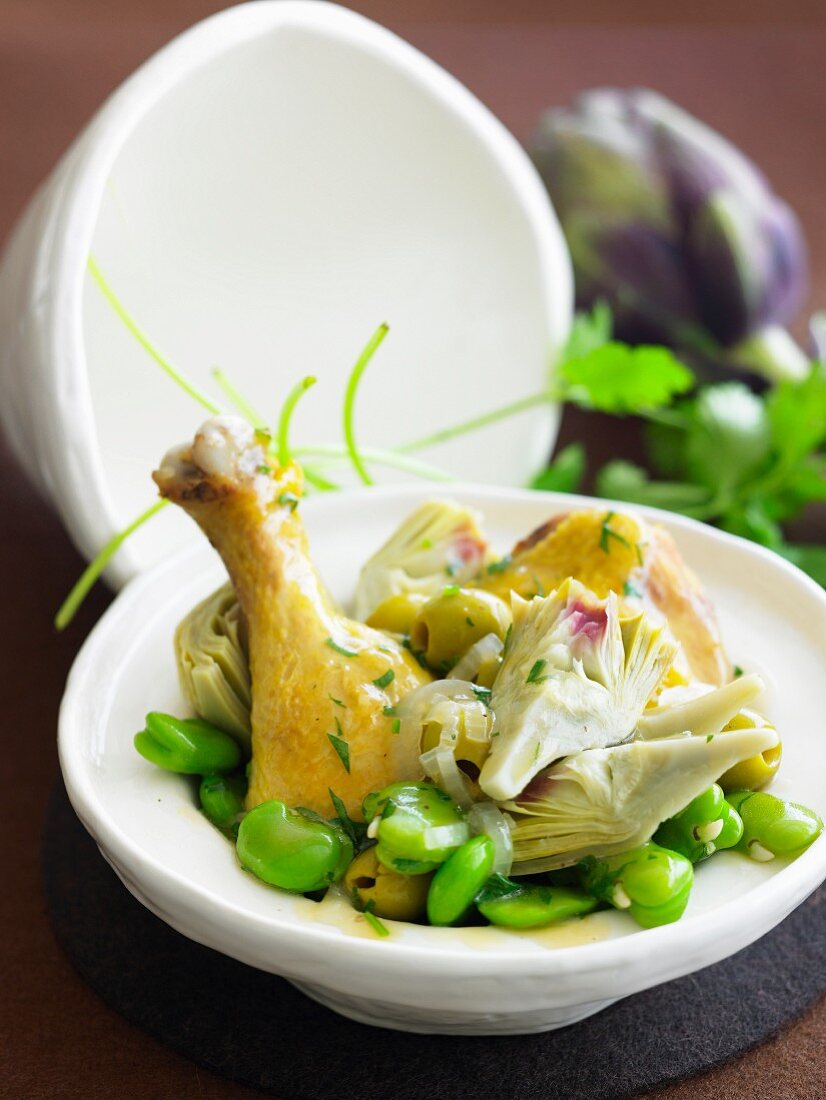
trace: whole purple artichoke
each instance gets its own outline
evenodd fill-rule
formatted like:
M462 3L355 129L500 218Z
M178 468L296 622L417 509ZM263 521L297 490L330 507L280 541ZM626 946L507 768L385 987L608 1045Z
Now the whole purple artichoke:
M807 369L805 356L782 327L801 304L807 284L807 258L800 225L791 209L772 192L764 176L742 153L721 136L660 95L644 89L625 90L599 89L582 94L571 109L552 109L543 116L530 150L549 192L567 240L574 265L578 305L584 309L603 297L613 308L616 335L630 342L661 342L692 353L702 361L739 367L774 378L799 376Z

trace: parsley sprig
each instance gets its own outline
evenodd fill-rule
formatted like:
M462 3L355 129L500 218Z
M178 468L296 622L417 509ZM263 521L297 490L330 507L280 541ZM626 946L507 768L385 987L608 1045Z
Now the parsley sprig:
M708 522L779 552L826 588L826 545L789 542L784 527L810 505L826 501L826 368L817 360L802 381L785 381L760 395L738 380L698 385L689 371L664 349L648 347L630 349L611 340L609 317L600 305L591 313L578 317L560 372L570 386L565 401L623 417L632 414L645 421L646 467L623 460L611 460L596 473L595 484L599 496L666 509ZM574 443L561 450L531 484L536 489L576 492L585 475L586 455L583 445ZM615 532L603 523L601 546L606 550Z
M647 468L621 459L609 462L595 475L596 492L603 497L662 508L712 523L777 551L826 587L826 545L788 542L784 528L811 504L826 501L826 368L816 361L804 381L785 381L761 396L735 381L697 386L693 373L667 348L645 345L633 347L612 339L612 318L607 305L598 302L591 312L578 315L548 385L536 393L385 451L358 446L354 428L355 399L364 371L386 335L388 326L380 326L365 346L349 375L343 410L344 446L291 447L288 433L298 400L316 382L312 376L302 379L284 400L268 452L281 466L293 457L327 460L349 459L363 483L373 483L365 462L390 466L432 480L449 480L449 475L411 456L414 452L471 433L543 404L560 403L622 417L633 415L646 421ZM223 410L159 352L119 299L92 257L88 260L89 273L125 327L163 371L211 414ZM68 625L87 593L125 539L155 515L162 505L153 505L112 538L84 572L55 617L59 630ZM580 442L564 447L530 485L539 490L577 492L586 474L586 450ZM217 368L212 374L224 397L266 437L263 420L223 372ZM308 484L321 492L339 488L312 464L303 463ZM603 524L604 550L615 532ZM491 572L508 567L508 558L489 567Z

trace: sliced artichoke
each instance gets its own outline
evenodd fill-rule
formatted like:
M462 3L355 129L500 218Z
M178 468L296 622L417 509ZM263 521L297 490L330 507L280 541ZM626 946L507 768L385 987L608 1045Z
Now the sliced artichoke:
M708 685L696 685L698 694L683 701L663 704L647 709L638 724L638 735L644 739L656 739L687 731L697 736L719 733L745 707L750 703L764 690L765 684L757 674L748 674L714 690Z
M419 593L429 596L435 595L448 583L462 584L477 574L487 555L487 542L480 530L476 513L452 501L436 500L425 502L410 515L384 545L366 562L361 571L354 602L354 617L363 621L381 604L392 596L405 593Z
M202 718L235 737L249 750L251 731L250 717L251 687L248 657L242 614L232 586L228 583L203 601L185 616L176 630L174 643L181 689L191 707Z
M710 737L679 737L653 741L637 741L612 747L581 752L542 772L519 797L501 806L514 815L514 858L520 874L571 866L587 856L605 856L631 849L650 839L661 822L675 815L735 764L775 746L779 737L773 728L742 729Z
M496 715L496 736L480 776L481 789L494 800L511 799L526 787L533 776L555 760L584 750L620 743L633 734L647 702L673 660L677 647L664 626L655 626L643 612L621 621L614 592L602 601L577 581L568 579L554 594L528 602L513 596L513 629L493 690L491 705Z

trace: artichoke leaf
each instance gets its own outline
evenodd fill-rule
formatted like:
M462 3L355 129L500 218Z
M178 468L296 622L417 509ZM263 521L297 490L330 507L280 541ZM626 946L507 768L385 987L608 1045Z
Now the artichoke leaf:
M185 616L176 629L174 643L180 686L187 701L198 716L237 738L249 753L251 733L251 682L243 616L231 584L226 584L204 600Z
M643 611L621 622L617 596L612 592L602 601L580 583L569 578L553 594L528 601L513 596L513 628L501 668L494 683L491 705L496 717L496 735L479 779L482 790L496 801L515 797L539 771L554 761L581 751L620 743L633 735L648 699L662 680L678 649L664 625L655 625Z
M588 855L609 856L648 842L661 822L677 814L733 765L775 746L779 739L775 729L763 728L737 730L706 738L689 736L629 743L581 752L540 773L521 795L499 807L514 815L514 859L523 875L576 864Z
M392 596L411 593L421 594L429 597L438 594L447 583L463 584L477 574L487 556L487 542L480 530L477 513L452 501L433 500L425 502L406 518L384 545L366 562L361 571L354 600L353 614L356 619L363 621L381 604Z
M688 732L696 736L706 736L718 733L745 707L760 695L766 686L760 676L752 673L743 676L721 687L713 689L709 686L695 697L681 702L668 703L647 709L638 723L637 732L642 739L659 739L683 732Z

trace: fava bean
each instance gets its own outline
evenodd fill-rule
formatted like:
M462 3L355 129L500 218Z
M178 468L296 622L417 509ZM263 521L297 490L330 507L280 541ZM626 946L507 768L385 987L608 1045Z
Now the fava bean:
M146 728L134 737L135 748L145 759L167 770L179 773L207 775L234 771L241 763L241 752L237 743L227 734L201 719L182 719L158 712L152 712L146 715Z
M353 858L353 844L342 830L324 821L311 819L275 799L258 805L246 814L239 826L236 847L239 860L244 867L266 883L294 892L305 893L325 888L340 878Z
M233 776L209 775L202 778L199 789L199 798L202 810L208 820L235 839L244 809L244 799L247 789L247 783L243 776Z
M734 847L742 837L743 825L738 814L725 799L721 787L716 784L695 798L679 813L661 824L654 835L655 842L665 848L683 855L693 863L706 859L717 850Z
M364 817L368 824L379 818L372 827L378 841L376 851L378 859L390 869L412 875L431 872L469 838L469 830L460 810L444 792L427 783L395 783L366 797L363 806Z
M786 801L764 792L738 791L729 794L728 799L741 816L744 828L737 848L759 862L768 862L776 857L787 858L799 855L819 836L823 828L823 822L815 812L799 804Z
M513 929L528 929L539 928L577 916L583 916L593 911L598 904L596 899L575 888L561 886L531 885L515 882L500 875L493 875L475 900L480 913L492 924Z
M474 900L492 873L495 859L495 849L490 837L479 834L454 851L435 873L427 897L427 915L431 925L444 926L457 924L472 906Z
M644 928L675 922L685 910L693 882L693 867L689 859L679 853L664 849L652 840L637 848L617 855L605 857L589 857L580 864L581 883L588 893L620 910L627 910Z

